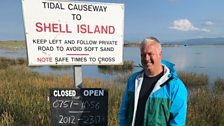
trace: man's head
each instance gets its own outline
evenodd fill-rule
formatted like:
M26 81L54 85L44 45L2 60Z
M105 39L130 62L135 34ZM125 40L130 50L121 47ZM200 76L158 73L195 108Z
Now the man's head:
M151 73L157 73L161 68L162 51L162 48L160 43L159 40L154 37L151 37L144 39L141 44L140 46L141 56L141 63L145 69L146 70Z

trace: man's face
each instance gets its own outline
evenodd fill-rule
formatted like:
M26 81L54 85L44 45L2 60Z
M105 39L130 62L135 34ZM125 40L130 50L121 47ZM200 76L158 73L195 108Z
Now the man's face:
M158 45L157 45L154 43L146 43L144 47L141 50L141 63L145 69L149 70L147 71L152 71L157 69L161 64L160 61L161 63L162 55L162 51L159 51L158 49Z

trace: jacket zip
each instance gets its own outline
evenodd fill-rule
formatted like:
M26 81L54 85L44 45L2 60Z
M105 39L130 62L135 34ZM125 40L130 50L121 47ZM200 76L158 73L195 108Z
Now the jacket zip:
M174 78L173 77L172 75L171 77L162 84L159 86L162 87L165 85L167 84L165 83L167 83Z

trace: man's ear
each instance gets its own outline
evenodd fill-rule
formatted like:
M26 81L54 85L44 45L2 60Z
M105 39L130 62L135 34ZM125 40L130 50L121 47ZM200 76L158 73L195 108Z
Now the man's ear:
M161 52L160 50L159 55L162 59L162 51Z

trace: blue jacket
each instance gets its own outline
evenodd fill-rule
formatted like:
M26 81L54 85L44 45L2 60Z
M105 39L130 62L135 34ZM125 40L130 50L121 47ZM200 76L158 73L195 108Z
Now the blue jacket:
M164 75L159 79L148 98L146 102L144 117L135 117L136 113L139 94L141 87L142 82L143 80L144 70L137 72L130 76L122 99L122 104L120 110L120 126L134 126L135 120L137 118L144 118L143 125L146 126L163 126L167 125L174 126L184 126L186 121L187 105L187 90L183 83L178 77L175 70L174 69L174 64L171 63L163 60L162 63L164 67Z

